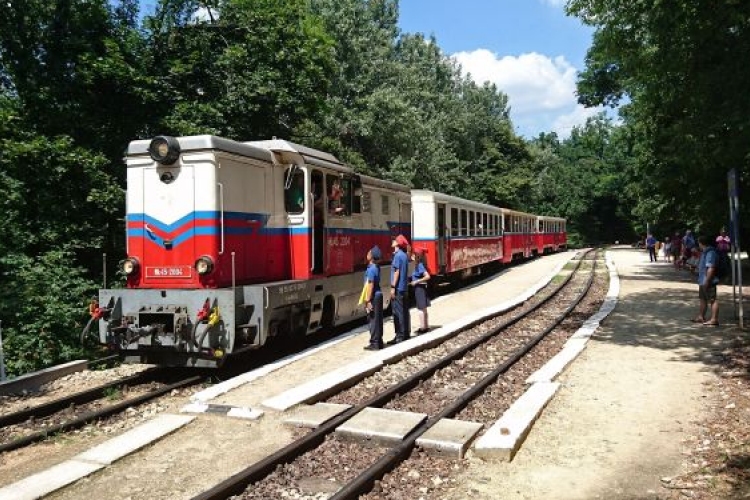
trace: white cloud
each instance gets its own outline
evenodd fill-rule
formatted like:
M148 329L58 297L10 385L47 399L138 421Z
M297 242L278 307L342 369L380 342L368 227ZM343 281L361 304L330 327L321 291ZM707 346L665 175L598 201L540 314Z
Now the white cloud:
M586 118L596 113L599 109L586 109L577 104L575 92L577 71L562 55L554 58L533 52L516 56L499 56L486 49L478 49L471 52L459 52L452 56L461 66L464 74L470 74L472 79L480 85L487 81L496 84L499 90L508 95L513 122L520 128L519 132L527 136L536 136L540 132L556 131L562 137L568 137L572 126L585 123Z
M550 5L554 7L562 7L566 5L567 1L568 0L540 0L545 4Z

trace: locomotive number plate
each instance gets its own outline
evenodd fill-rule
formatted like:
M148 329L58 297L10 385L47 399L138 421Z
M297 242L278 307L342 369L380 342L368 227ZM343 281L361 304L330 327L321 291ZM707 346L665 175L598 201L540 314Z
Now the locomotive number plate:
M161 267L146 267L146 278L190 278L192 275L192 266L163 266Z

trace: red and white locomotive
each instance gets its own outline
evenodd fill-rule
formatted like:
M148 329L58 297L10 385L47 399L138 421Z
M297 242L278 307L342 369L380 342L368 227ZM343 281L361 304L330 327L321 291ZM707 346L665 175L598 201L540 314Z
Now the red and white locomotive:
M127 257L121 267L127 278L127 288L99 290L99 339L129 360L179 366L217 366L229 355L261 347L274 336L302 336L365 316L364 307L358 304L367 250L378 244L383 251L382 287L387 290L390 271L391 239L401 233L411 239L412 221L415 225L415 247L426 248L430 267L443 275L470 274L490 262L503 262L565 247L564 220L515 212L428 191L411 191L405 186L355 173L332 155L283 140L239 142L212 136L164 137L131 142L126 153L127 191L126 199Z

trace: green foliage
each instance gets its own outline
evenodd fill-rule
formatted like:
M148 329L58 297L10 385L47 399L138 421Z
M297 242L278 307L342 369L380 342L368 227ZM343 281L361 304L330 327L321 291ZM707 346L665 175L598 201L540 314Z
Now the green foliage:
M588 120L584 126L574 128L569 139L559 142L555 136L542 136L533 142L536 169L539 173L532 182L534 197L530 210L536 213L563 216L567 219L570 245L595 244L605 242L628 241L636 237L632 222L635 202L628 195L631 173L636 167L630 153L631 141L621 128L616 127L605 116L601 115Z
M622 109L626 127L634 142L633 150L638 166L630 185L631 194L637 195L636 214L664 228L691 226L713 234L727 219L726 172L733 167L743 173L742 185L746 188L750 164L750 70L744 62L750 46L750 2L719 2L675 0L664 2L612 2L601 0L570 0L567 10L596 28L594 42L587 55L587 65L578 82L580 101L586 104L610 104L619 102L626 96L630 102ZM745 221L750 213L747 204L743 204Z
M179 2L164 0L148 23L152 70L157 82L162 117L158 121L159 132L183 135L211 133L241 140L274 136L288 136L295 126L321 108L328 88L333 59L331 42L317 18L310 14L304 0L278 2L267 0L237 0L225 2L214 23L191 20L188 13L193 12L196 2Z
M85 278L85 269L74 265L75 259L74 251L60 249L48 251L36 257L15 253L4 254L0 259L0 271L4 285L0 290L0 316L3 320L3 333L5 357L9 374L16 375L82 356L78 341L88 296L95 290L96 284Z

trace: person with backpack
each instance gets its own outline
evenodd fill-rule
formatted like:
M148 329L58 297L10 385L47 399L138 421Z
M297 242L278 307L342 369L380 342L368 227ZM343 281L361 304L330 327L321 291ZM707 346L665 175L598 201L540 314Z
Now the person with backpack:
M719 277L717 272L718 266L718 253L712 245L712 241L703 234L698 239L698 244L701 251L701 256L698 265L699 305L699 314L694 318L691 321L708 326L719 326L719 306L717 298L717 286L719 282ZM710 318L706 321L705 316L710 305Z

